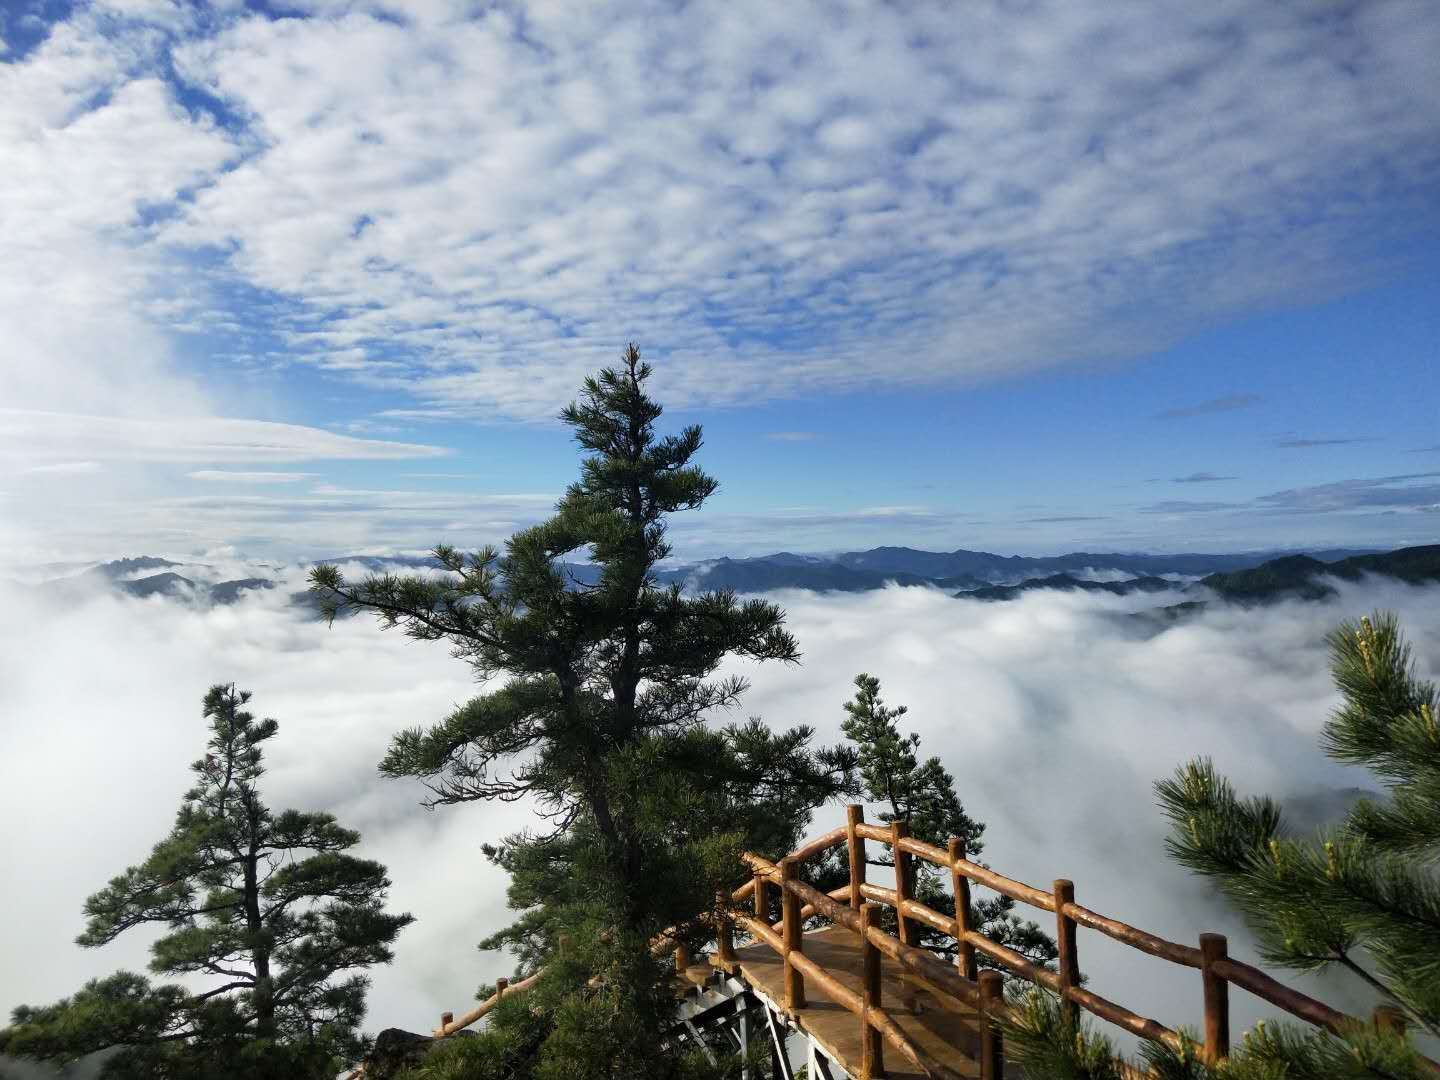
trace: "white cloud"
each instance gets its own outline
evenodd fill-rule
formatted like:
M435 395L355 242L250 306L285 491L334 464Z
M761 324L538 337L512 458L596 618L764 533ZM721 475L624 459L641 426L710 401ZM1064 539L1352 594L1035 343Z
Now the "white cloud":
M326 557L343 552L364 553L413 550L446 541L468 549L486 542L500 544L507 536L549 515L556 497L543 495L345 489L320 483L307 489L286 488L282 491L233 490L191 495L151 494L146 497L118 496L102 489L83 493L88 518L77 518L67 503L55 499L39 506L28 501L24 518L30 535L6 545L0 529L0 565L50 560L56 551L97 558L113 557L117 552L164 554L193 552L235 544L256 555L278 559ZM108 523L103 533L94 527L94 519Z
M360 854L384 861L393 877L392 906L415 913L421 921L405 932L397 965L377 972L372 1004L382 1027L393 1017L417 1030L428 1030L443 1009L464 1008L480 979L504 973L503 963L472 951L481 929L505 919L502 876L485 864L477 845L523 823L522 810L475 806L450 815L428 814L417 805L422 792L412 785L376 783L375 767L391 734L420 717L437 718L475 690L467 672L440 650L416 651L399 635L383 635L365 620L340 621L331 629L280 609L288 588L253 597L242 605L202 613L176 603L128 603L104 596L67 611L39 606L24 592L6 599L33 621L22 654L17 633L6 642L13 665L0 688L0 713L16 721L0 726L0 805L9 820L30 819L42 805L59 816L44 830L8 830L0 843L7 858L26 868L23 895L7 889L8 925L28 932L6 934L0 946L0 1009L52 999L76 989L86 978L124 966L143 971L147 942L141 935L96 952L74 947L83 899L166 834L205 738L198 705L208 684L232 680L255 691L256 712L281 720L281 733L267 748L266 793L272 805L331 810L365 836ZM39 779L43 762L63 762L77 789L95 792L94 798L72 801ZM85 680L65 679L58 666L65 648L95 648ZM65 858L54 857L60 817L78 832L65 840ZM129 716L123 727L98 718Z
M170 52L183 79L226 103L228 129L186 111L160 76L165 35L101 24L83 11L5 76L19 164L7 177L30 283L11 273L12 294L71 297L91 344L142 339L99 331L103 320L236 326L235 363L310 362L332 377L415 396L418 415L547 417L629 335L663 358L658 387L670 404L743 401L828 390L977 380L1095 356L1137 355L1232 314L1354 290L1384 275L1383 239L1435 224L1424 195L1437 179L1435 86L1424 64L1440 23L1429 5L1390 0L1330 20L1228 0L1213 5L1157 4L1138 12L1068 4L912 7L885 20L756 3L529 8L461 19L462 5L309 4L315 18L275 20L239 12L182 30ZM162 22L172 4L124 0Z
M823 740L837 740L850 680L862 670L881 678L887 702L911 706L901 726L922 735L922 752L937 754L954 775L967 810L987 824L985 860L997 870L1044 889L1059 877L1073 879L1080 904L1186 944L1207 929L1229 934L1232 954L1254 962L1257 955L1245 929L1207 885L1165 858L1163 823L1149 785L1192 757L1209 754L1242 791L1286 798L1375 786L1370 774L1330 762L1318 749L1317 734L1338 697L1329 680L1323 636L1335 623L1381 606L1399 611L1423 675L1440 673L1440 630L1435 591L1372 582L1362 587L1341 584L1341 598L1325 604L1290 604L1254 611L1218 610L1148 638L1123 613L1172 601L1163 596L1125 599L1078 594L1035 594L1004 604L957 601L927 590L897 588L855 596L778 593L805 655L798 670L730 663L725 669L754 681L744 707L773 724L812 723ZM1082 930L1078 954L1092 990L1173 1026L1200 1023L1200 995L1197 974L1120 946ZM1343 980L1323 981L1276 975L1338 1006L1368 1015L1369 999ZM1272 1011L1242 991L1231 993L1235 1030ZM814 824L817 833L841 818L833 808ZM1030 913L1048 928L1046 912Z
M169 341L146 317L146 308L197 288L176 275L184 270L146 240L147 230L139 221L143 209L167 204L181 190L208 177L236 151L230 137L210 123L189 116L157 73L157 39L143 31L106 35L95 15L82 7L72 21L55 26L46 41L22 60L0 66L0 137L7 149L5 175L0 181L0 229L6 237L8 257L0 268L0 316L7 328L5 364L0 364L0 398L9 406L134 414L196 409L203 397L172 369Z
M476 690L467 669L439 646L415 643L358 618L326 628L282 608L288 587L205 613L167 602L126 602L102 596L83 606L47 607L29 593L7 589L0 652L9 666L0 686L0 714L22 721L0 726L0 814L47 825L0 834L0 859L27 869L0 925L0 1009L55 999L95 974L144 963L144 941L130 938L96 952L73 947L83 899L165 833L201 742L198 702L209 683L229 679L254 690L257 711L282 721L269 752L266 790L274 806L326 807L364 835L363 853L390 866L393 904L420 917L401 938L395 965L375 972L370 1025L428 1030L442 1010L461 1010L478 982L506 973L509 960L469 946L506 920L503 878L484 862L477 847L525 823L524 808L476 805L425 813L417 786L379 781L373 768L393 731L437 719ZM780 595L805 655L800 668L727 664L755 682L743 708L775 725L814 724L821 740L836 740L852 676L863 670L881 677L888 701L912 706L905 723L955 773L967 810L988 823L986 858L999 870L1041 886L1062 875L1074 879L1080 903L1180 941L1210 928L1231 934L1232 954L1251 957L1245 935L1204 885L1167 861L1149 784L1191 756L1208 753L1244 789L1285 796L1341 789L1369 779L1322 757L1315 737L1335 699L1325 667L1323 634L1338 620L1383 605L1400 611L1423 673L1440 672L1440 621L1434 591L1373 584L1342 587L1339 601L1244 612L1218 611L1150 638L1124 625L1123 612L1163 601L1052 594L986 606L911 588L848 596ZM1114 946L1084 931L1079 956L1095 990L1172 1025L1198 1021L1199 989L1196 973ZM1259 1015L1252 998L1237 992L1231 1001L1237 1026ZM47 780L43 763L63 762L71 782L63 792ZM90 656L86 679L67 678L66 657ZM1321 991L1336 1005L1361 1008L1337 986ZM816 818L817 833L841 818L838 806ZM56 836L65 836L65 858L55 858Z
M120 417L0 408L0 478L14 485L16 511L0 518L0 564L51 560L58 550L72 557L113 557L117 552L188 551L239 541L256 551L287 556L341 542L360 544L381 534L385 543L405 547L429 541L440 524L462 529L482 523L474 519L412 517L407 530L380 506L372 519L365 515L374 502L277 498L234 491L299 482L311 473L208 469L191 470L189 478L231 489L213 497L176 497L174 465L244 463L273 464L316 461L383 461L436 458L449 451L430 445L361 439L303 425L211 417ZM503 516L498 535L508 534L515 519ZM42 481L63 474L69 482L62 487ZM103 462L106 482L97 483ZM337 527L337 512L349 519Z
M100 463L92 461L83 461L79 462L61 462L32 466L24 471L32 474L55 475L69 475L90 474L102 471L103 467Z
M318 474L298 472L232 471L228 470L198 470L185 474L190 479L205 482L212 482L246 484L284 484L293 483L316 476Z
M163 462L278 462L324 460L390 460L443 456L449 451L435 446L354 438L307 426L263 421L212 417L161 419L141 419L2 408L0 412L0 459L80 453L116 460Z

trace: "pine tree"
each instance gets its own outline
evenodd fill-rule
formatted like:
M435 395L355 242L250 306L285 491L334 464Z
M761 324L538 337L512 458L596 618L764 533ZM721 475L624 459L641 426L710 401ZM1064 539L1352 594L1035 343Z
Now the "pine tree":
M390 945L412 918L382 910L388 882L382 865L343 854L360 840L358 833L342 828L330 814L287 810L275 815L261 800L262 744L279 730L275 719L256 720L245 708L251 694L218 684L203 699L210 730L207 753L191 765L197 783L186 792L171 833L138 866L132 866L87 900L81 946L101 947L137 925L169 927L151 948L153 973L204 978L217 984L201 991L174 984L154 985L142 975L125 972L87 983L80 992L49 1007L18 1007L0 1038L0 1053L64 1062L111 1047L124 1048L105 1061L106 1077L330 1076L364 1049L358 1031L369 979L359 969L391 960Z
M672 551L666 540L668 514L701 507L718 485L691 461L703 443L698 425L661 438L653 427L663 411L643 388L652 371L631 344L620 365L585 380L581 398L560 413L587 457L549 520L512 536L502 553L490 546L466 557L447 545L434 549L442 573L430 576L374 575L352 584L331 567L316 568L311 582L328 613L367 609L417 640L445 640L489 688L434 727L400 732L380 768L387 777L421 777L431 788L430 805L529 798L552 823L544 832L509 837L490 854L512 874L511 902L526 914L486 944L515 947L525 968L547 963L549 988L534 998L552 1026L537 1056L537 1075L659 1076L680 1064L659 1062L662 1027L673 1007L665 964L651 956L649 942L658 931L681 923L682 935L702 933L689 919L714 904L716 893L744 879L737 849L796 834L812 807L845 787L846 756L810 749L808 728L775 735L759 724L710 730L709 714L736 705L748 685L742 678L711 679L725 656L796 663L800 652L776 605L722 591L691 596L657 584L656 567ZM585 552L600 572L585 584L560 559ZM562 963L557 953L562 934L572 943Z
M1343 698L1322 732L1322 746L1336 761L1368 767L1388 792L1384 800L1361 800L1341 824L1312 837L1287 829L1280 804L1266 796L1241 797L1208 759L1195 759L1155 785L1161 806L1173 826L1166 847L1179 863L1213 881L1242 914L1266 963L1296 972L1344 971L1378 1003L1400 1010L1412 1030L1440 1037L1440 818L1440 701L1434 684L1416 678L1411 654L1393 614L1377 612L1373 618L1342 622L1327 638L1332 676ZM1146 1062L1162 1080L1333 1080L1380 1077L1407 1080L1435 1075L1403 1035L1359 1021L1339 1036L1290 1022L1265 1024L1248 1034L1223 1068L1206 1067L1195 1055L1148 1047ZM1079 1070L1080 1050L1104 1043L1060 1023L1053 1003L1036 996L1011 1040L1035 1068L1021 1075L1103 1078L1113 1075L1097 1064L1091 1071Z
M865 798L882 806L879 817L883 823L902 822L915 838L944 848L952 836L964 840L967 857L974 859L983 851L984 824L968 816L956 790L955 781L937 757L919 758L920 738L917 733L902 734L898 721L908 713L908 706L886 707L878 678L863 673L855 677L856 696L843 706L848 717L841 723L844 735L855 744L856 762ZM972 901L970 924L992 939L1044 965L1057 957L1056 944L1037 924L1014 915L1015 900L998 895ZM922 903L948 916L954 915L954 899L949 890L949 874L922 860L911 860L913 895ZM916 943L952 960L956 951L955 939L921 923L911 922ZM867 845L867 859L873 866L894 867L893 858ZM826 871L825 886L841 883L842 876L834 858ZM981 967L999 967L983 955L976 958ZM884 915L893 922L893 911Z

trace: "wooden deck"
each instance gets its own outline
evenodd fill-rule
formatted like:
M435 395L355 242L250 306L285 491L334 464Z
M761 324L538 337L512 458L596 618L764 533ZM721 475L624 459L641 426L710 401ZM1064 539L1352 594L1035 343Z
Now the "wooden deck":
M963 1077L978 1077L978 1025L974 1010L937 993L929 983L906 971L887 958L882 958L882 1006L915 1045ZM806 1008L787 1013L791 1025L810 1036L850 1075L859 1075L861 1047L861 1027L859 1018L826 996L813 980L806 982ZM850 989L862 992L861 953L857 934L834 927L803 935L803 952ZM757 944L735 950L740 975L756 990L784 1011L783 960L766 944ZM923 1080L925 1074L888 1043L884 1050L885 1076L890 1080ZM700 982L712 970L708 957L685 973L689 982Z

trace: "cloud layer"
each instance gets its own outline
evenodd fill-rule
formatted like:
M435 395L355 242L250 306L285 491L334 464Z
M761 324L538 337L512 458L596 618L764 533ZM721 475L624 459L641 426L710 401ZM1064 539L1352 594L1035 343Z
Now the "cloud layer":
M165 833L201 740L198 701L209 683L230 679L255 691L257 710L280 719L266 790L275 806L326 807L364 834L364 852L391 867L394 905L420 917L402 938L395 966L376 972L370 1025L426 1029L442 1010L462 1008L477 982L507 972L506 958L472 951L472 944L505 919L502 878L481 859L477 846L525 823L524 807L472 806L425 813L417 786L379 781L373 769L393 731L434 720L475 691L467 671L441 648L382 633L362 618L325 628L284 608L281 589L212 611L103 597L65 611L37 605L31 594L6 592L11 618L0 636L0 754L0 814L44 825L5 833L0 858L20 868L0 946L0 1009L54 999L94 974L144 963L144 941L132 938L93 953L73 946L82 899ZM1165 861L1149 784L1192 755L1210 754L1242 789L1314 798L1369 783L1365 774L1333 765L1316 748L1316 734L1335 698L1325 668L1322 635L1337 621L1382 605L1400 610L1424 672L1440 672L1440 621L1434 593L1373 583L1342 587L1338 601L1243 612L1218 611L1151 637L1130 625L1123 612L1162 600L1037 593L1006 605L972 603L917 589L829 597L798 593L781 595L805 655L800 668L732 666L755 683L743 709L776 725L813 723L821 740L836 740L852 676L863 670L881 677L889 701L911 705L907 723L955 774L968 810L989 824L986 857L996 868L1039 886L1069 876L1087 906L1184 942L1206 928L1232 933L1232 953L1249 956L1244 934L1204 886ZM1079 947L1094 989L1174 1026L1199 1017L1199 984L1192 974L1084 934ZM1236 994L1236 1025L1259 1015L1250 999ZM1326 986L1331 1003L1362 1008L1341 986ZM841 814L831 807L814 824L820 832ZM73 677L76 656L85 656L85 678Z
M44 458L56 455L92 455L110 460L158 462L245 462L276 463L323 460L390 460L444 456L448 451L439 447L350 437L307 426L260 421L217 418L173 419L107 417L0 408L0 458L19 460L29 457ZM202 471L198 478L210 480L233 479L237 474L252 478L263 474Z
M42 294L66 300L25 342L34 351L82 353L155 322L225 339L207 347L241 369L307 363L333 376L416 398L399 416L548 415L629 334L664 350L663 395L673 403L746 401L838 389L969 381L1087 358L1137 355L1231 314L1350 290L1387 273L1386 242L1437 226L1430 191L1440 172L1436 87L1427 63L1440 48L1440 17L1422 0L1375 2L1320 20L1301 8L1228 2L1099 8L1063 4L914 5L875 20L864 5L784 7L756 3L536 5L469 16L470 4L355 2L304 4L310 18L272 19L231 6L100 4L82 8L4 73L0 126L14 152L6 236L26 254L0 285L0 304L32 304ZM1168 413L1181 417L1249 403L1241 394ZM95 309L78 330L59 315Z

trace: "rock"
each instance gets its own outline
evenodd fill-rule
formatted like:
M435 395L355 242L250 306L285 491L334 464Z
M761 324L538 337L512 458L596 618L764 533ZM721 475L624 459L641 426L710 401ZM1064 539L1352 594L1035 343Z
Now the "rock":
M418 1034L390 1027L380 1032L376 1038L372 1051L366 1058L364 1075L367 1080L389 1080L405 1067L417 1064L422 1061L436 1040L432 1036Z
M435 1045L441 1041L431 1036L419 1034L392 1027L379 1032L372 1050L364 1061L364 1080L392 1080L402 1069L421 1063ZM448 1037L452 1039L474 1036L474 1031L465 1030Z

